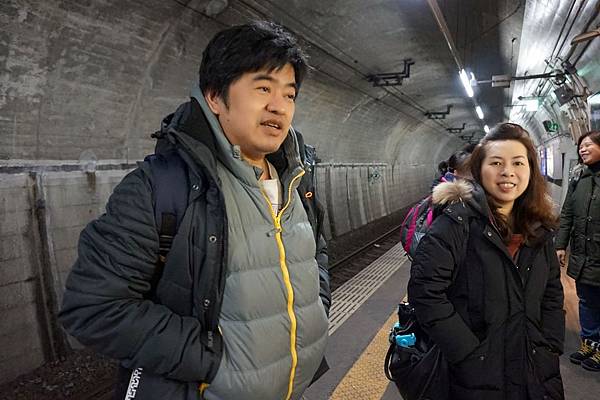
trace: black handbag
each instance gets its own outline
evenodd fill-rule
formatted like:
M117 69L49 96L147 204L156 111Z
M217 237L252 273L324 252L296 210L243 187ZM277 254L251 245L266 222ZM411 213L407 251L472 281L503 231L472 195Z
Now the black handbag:
M404 400L447 400L449 396L449 375L448 364L438 346L434 344L420 327L416 318L414 308L407 303L400 303L398 311L399 322L395 324L390 333L390 347L385 357L384 368L386 377L395 383Z

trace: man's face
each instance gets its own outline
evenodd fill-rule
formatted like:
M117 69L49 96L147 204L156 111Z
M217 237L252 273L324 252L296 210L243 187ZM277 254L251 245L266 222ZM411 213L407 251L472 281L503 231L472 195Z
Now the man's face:
M292 64L287 64L281 68L270 71L265 69L254 72L245 73L230 85L228 92L228 104L226 105L223 98L213 95L206 95L206 99L212 111L217 115L225 135L232 145L239 145L243 155L252 160L261 160L265 155L277 151L286 137L294 115L296 91L295 72Z

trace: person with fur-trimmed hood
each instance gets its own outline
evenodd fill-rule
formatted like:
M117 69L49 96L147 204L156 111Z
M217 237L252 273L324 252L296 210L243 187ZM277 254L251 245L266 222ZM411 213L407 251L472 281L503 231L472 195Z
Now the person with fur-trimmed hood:
M434 189L433 198L439 213L417 249L412 265L408 291L409 302L414 306L418 320L433 342L438 345L449 366L450 379L449 398L459 400L479 400L564 399L558 356L563 352L564 329L563 292L558 261L553 246L553 237L557 221L540 172L536 151L527 132L520 125L504 123L491 130L473 152L470 162L473 181L461 180L440 184Z

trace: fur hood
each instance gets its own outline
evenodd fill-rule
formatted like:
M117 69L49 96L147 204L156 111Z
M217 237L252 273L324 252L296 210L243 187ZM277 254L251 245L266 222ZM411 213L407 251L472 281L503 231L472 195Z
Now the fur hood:
M468 206L476 212L484 216L489 216L489 209L484 189L477 183L471 180L465 179L458 179L451 182L443 182L434 187L432 194L432 204L437 208L441 209L451 205L460 203Z
M466 203L471 201L474 196L474 187L469 181L462 179L458 179L451 182L443 182L435 186L432 193L432 203L436 206L444 206L461 202Z

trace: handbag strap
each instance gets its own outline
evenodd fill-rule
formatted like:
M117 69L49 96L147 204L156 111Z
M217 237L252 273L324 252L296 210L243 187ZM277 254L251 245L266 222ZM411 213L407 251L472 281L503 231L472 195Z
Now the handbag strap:
M384 364L384 372L387 379L391 381L394 381L389 370L390 362L396 346L392 341L385 357Z

